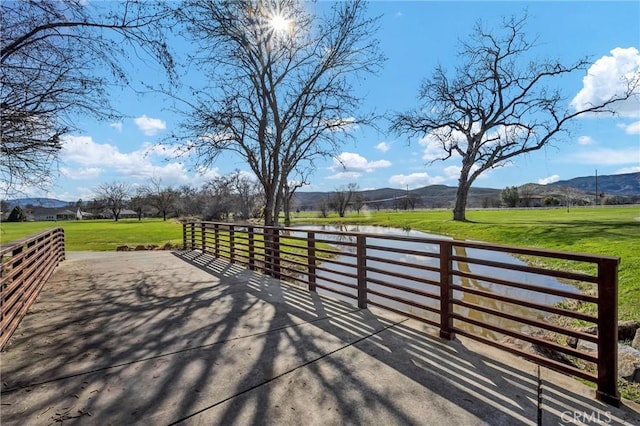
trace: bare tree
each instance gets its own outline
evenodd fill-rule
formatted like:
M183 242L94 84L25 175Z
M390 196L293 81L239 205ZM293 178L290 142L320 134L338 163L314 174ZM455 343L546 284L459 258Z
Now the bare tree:
M283 194L284 226L289 226L291 222L290 215L291 214L293 198L296 190L304 186L309 184L306 179L312 170L306 168L304 172L299 172L300 180L293 180L288 182L283 188L284 193Z
M115 221L118 221L121 211L126 205L131 193L131 188L129 184L122 182L114 182L110 183L104 183L99 186L96 191L96 198L102 200L105 206L112 214Z
M237 202L233 204L237 205L237 217L243 219L248 219L256 214L257 207L261 203L263 198L259 183L256 180L237 170L230 175L230 179Z
M346 186L341 187L336 189L332 196L330 203L332 207L340 217L344 217L347 209L352 199L358 190L358 187L357 183L351 183Z
M161 24L172 15L161 3L129 1L111 2L88 2L77 0L26 0L0 2L0 77L1 81L0 98L1 127L0 134L0 172L5 192L10 193L23 185L42 186L47 184L62 145L61 137L77 129L78 115L89 114L100 119L112 119L117 116L109 101L110 84L127 84L129 80L123 61L129 59L126 52L132 52L131 57L152 57L163 65L171 73L173 63L164 40L167 30Z
M206 198L206 202L203 214L204 220L227 220L233 208L233 180L228 176L217 176L203 186L202 191Z
M210 166L221 152L230 151L245 159L262 186L265 199L264 219L266 225L277 225L290 176L298 164L307 163L320 156L335 155L342 137L348 136L349 127L366 123L368 118L356 116L361 99L354 94L352 83L357 76L377 71L383 59L373 38L377 20L365 17L365 1L332 2L328 16L313 15L302 2L291 0L228 1L204 0L187 3L180 11L192 38L201 48L193 60L202 68L213 85L205 88L192 90L196 97L190 104L181 134L175 138L182 142L186 153L194 153L199 165Z
M329 201L327 197L326 196L322 196L318 202L317 207L320 213L320 217L322 218L326 218L328 217Z
M175 205L179 197L179 192L170 187L163 187L161 179L152 178L150 183L142 188L142 192L150 205L156 208L162 215L164 221L166 221L168 212L175 207Z
M145 207L149 206L149 200L145 195L143 191L137 191L137 194L130 199L128 205L129 203L129 208L136 212L139 221L141 221L144 214Z
M352 198L352 204L353 208L357 213L359 215L361 211L365 204L365 198L362 192L360 191L356 191L358 192L355 192Z
M460 56L465 60L452 77L440 65L430 78L423 83L420 92L422 104L419 109L396 115L391 128L398 133L427 136L429 143L441 150L441 154L433 161L461 157L461 167L453 216L454 220L466 221L466 202L471 185L483 172L503 165L516 156L540 149L557 139L571 120L586 113L612 112L613 103L629 98L638 86L638 76L627 82L627 90L599 103L581 109L569 110L561 93L550 88L550 83L567 74L584 69L590 64L585 58L567 66L553 60L530 62L530 52L536 44L525 37L524 27L527 20L526 16L504 20L501 34L487 33L479 23L469 41L461 45Z
M201 215L204 210L205 200L204 195L195 188L188 185L182 185L177 189L178 195L178 199L174 205L177 216L186 215Z

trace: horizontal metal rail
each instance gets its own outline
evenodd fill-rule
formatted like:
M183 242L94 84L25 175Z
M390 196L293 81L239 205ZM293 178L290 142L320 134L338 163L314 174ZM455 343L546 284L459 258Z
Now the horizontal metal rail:
M619 259L612 257L505 246L476 242L352 232L340 232L208 222L183 224L184 249L198 250L242 264L253 270L259 269L273 277L308 286L309 291L323 290L343 299L355 300L359 307L376 306L438 327L441 337L451 339L460 334L502 349L537 363L597 383L597 399L616 405L620 402L617 384L617 275ZM526 344L573 357L582 364L592 365L597 374L527 351ZM564 344L567 338L576 338L597 344L597 352L584 352ZM593 305L597 314L591 315L567 309L563 303L570 300ZM560 259L581 266L576 270L564 270L541 266L547 259ZM561 325L577 320L597 325L597 334L593 335ZM565 282L593 288L592 292L582 293ZM521 261L517 257L533 258L535 267ZM564 321L549 321L551 314Z
M2 350L37 297L42 288L58 264L65 259L65 247L64 232L62 228L53 228L0 247L0 350Z

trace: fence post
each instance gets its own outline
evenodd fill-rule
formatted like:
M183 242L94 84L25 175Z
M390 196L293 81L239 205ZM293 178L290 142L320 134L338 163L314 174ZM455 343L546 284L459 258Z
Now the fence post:
M201 227L200 225L201 231L201 249L203 254L206 254L207 247L206 244L206 224L203 222L201 222Z
M312 231L308 231L307 236L307 251L308 275L307 273L308 281L308 289L312 292L316 292L316 264L315 241L315 233Z
M272 228L273 242L273 277L280 280L280 260L281 262L280 255L281 255L280 248L279 237L280 237L278 228Z
M235 229L234 225L230 225L229 228L229 249L230 263L234 263L235 257L235 249L234 245L235 241L235 234L234 236Z
M25 254L25 258L28 262L26 268L27 269L31 268L38 260L38 251L42 238L38 238L27 243L26 246L28 253Z
M219 247L220 243L219 230L220 232L219 224L215 223L217 224L214 224L214 256L216 259L219 258Z
M449 241L441 241L440 246L440 330L439 334L442 339L453 340L455 336L452 330L453 326L452 309L453 290L451 289L453 264L451 259L452 253L453 243Z
M618 361L618 318L617 305L618 301L617 286L617 278L619 259L615 258L599 259L598 266L598 372L598 379L596 395L597 399L611 405L618 407L620 403L620 397L617 385Z
M249 269L251 270L255 270L255 242L254 229L251 225L247 228L248 234L248 255Z
M187 250L187 224L185 221L183 224L183 250Z
M190 225L191 239L191 245L190 249L193 250L195 250L195 223L192 222Z
M357 293L358 307L362 309L367 309L367 289L366 266L366 237L363 235L357 235L356 240L356 251L357 273Z
M18 270L12 278L12 282L19 281L24 281L22 276L24 272L24 268L22 267L23 261L24 256L22 255L24 247L23 243L17 247L12 250L12 260L17 257L19 258L12 262L11 271L18 269ZM19 300L21 306L25 303L23 302L24 296L24 285L21 283L20 287L14 291L20 294Z
M57 236L58 236L57 240L58 262L58 263L65 260L66 258L65 237L64 229L62 228L58 228Z

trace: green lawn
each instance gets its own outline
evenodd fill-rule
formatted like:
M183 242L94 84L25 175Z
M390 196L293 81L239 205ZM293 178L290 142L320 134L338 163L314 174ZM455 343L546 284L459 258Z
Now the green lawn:
M62 227L65 232L65 241L66 249L70 251L114 251L117 246L126 245L132 246L153 244L161 246L168 242L175 244L182 243L182 225L174 220L146 219L139 221L135 219L124 219L117 222L108 220L96 220L45 222L30 222L12 223L4 222L0 224L0 242L4 244L23 237L54 227Z

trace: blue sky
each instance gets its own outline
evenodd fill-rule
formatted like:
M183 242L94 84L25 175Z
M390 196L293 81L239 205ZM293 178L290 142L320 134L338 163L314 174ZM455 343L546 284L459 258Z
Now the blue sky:
M390 1L370 3L370 14L381 16L378 36L383 51L388 59L380 73L363 81L358 89L365 100L363 110L381 113L405 111L418 105L417 95L421 81L430 75L438 63L452 71L460 61L456 54L459 40L467 38L478 18L490 28L498 28L502 16L519 15L528 10L528 34L539 37L539 46L534 52L538 58L557 58L568 64L587 55L593 62L588 74L576 73L557 82L570 102L586 102L611 92L615 74L640 71L640 2L546 1L528 2ZM95 187L104 182L125 181L135 185L147 183L150 178L161 179L163 185L174 186L186 185L199 186L212 176L228 174L235 169L249 170L240 158L224 156L211 169L195 171L178 158L166 161L167 155L157 143L177 128L181 118L169 109L169 103L158 94L137 94L130 90L121 90L113 92L114 104L128 117L118 122L96 122L86 117L79 125L84 131L66 137L58 173L48 191L23 188L31 196L45 196L69 201L93 199ZM585 117L574 121L570 134L557 139L551 147L515 159L511 164L484 174L473 186L499 188L532 182L545 183L594 174L596 169L600 175L640 171L640 99L620 106L616 117ZM315 161L316 171L307 190L328 191L356 181L361 189L389 187L414 188L432 184L457 185L458 160L428 164L433 155L431 147L419 138L400 137L386 132L388 122L381 121L379 130L361 128L354 132L355 139L345 142L339 161L330 158ZM131 63L134 84L159 82L160 70L146 64Z

